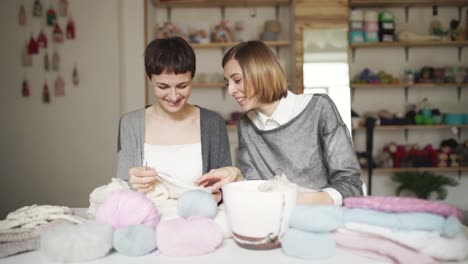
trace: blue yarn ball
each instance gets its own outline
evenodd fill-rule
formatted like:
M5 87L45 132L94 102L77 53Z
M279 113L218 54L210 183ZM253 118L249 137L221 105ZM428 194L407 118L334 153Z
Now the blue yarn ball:
M200 216L209 218L213 219L216 217L218 209L217 207L217 203L212 194L202 190L192 190L184 193L179 199L177 208L178 212L178 215L184 218L187 218L191 216Z
M157 248L156 237L154 229L146 225L131 225L119 229L114 232L113 245L117 252L127 256L133 256L133 257L146 255L152 251Z

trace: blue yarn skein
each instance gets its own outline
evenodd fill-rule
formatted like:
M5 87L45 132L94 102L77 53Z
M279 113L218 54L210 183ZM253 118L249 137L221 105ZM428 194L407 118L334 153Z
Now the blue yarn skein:
M147 254L151 252L157 248L155 230L147 225L132 225L119 229L114 232L113 245L116 251L124 255L133 257L142 256Z
M212 194L207 192L203 190L192 190L186 192L182 194L178 201L177 209L178 215L184 218L187 218L191 216L200 216L209 218L213 219L216 217L218 209L217 207L217 203Z
M284 235L281 242L282 250L285 254L289 256L298 258L314 260L328 258L334 256L336 251L336 243L334 238L332 234L327 232L323 232L319 233L303 231L298 229L289 228Z

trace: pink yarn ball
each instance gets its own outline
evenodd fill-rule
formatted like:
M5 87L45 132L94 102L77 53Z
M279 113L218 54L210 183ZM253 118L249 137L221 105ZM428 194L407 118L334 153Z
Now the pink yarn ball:
M219 225L211 219L198 216L192 216L187 219L183 218L175 218L161 221L156 232L156 239L159 250L164 254L170 256L193 256L200 255L212 252L222 243L223 237L223 232Z
M143 224L151 227L155 230L159 220L159 214L156 206L142 193L129 190L121 190L110 193L106 198L98 207L96 211L96 220L105 223L110 224L114 230L131 225Z

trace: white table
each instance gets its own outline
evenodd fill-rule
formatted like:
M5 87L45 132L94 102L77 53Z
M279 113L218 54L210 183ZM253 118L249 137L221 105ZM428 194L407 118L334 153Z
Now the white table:
M236 245L232 239L226 239L220 248L210 254L193 257L178 258L165 256L156 251L148 255L136 258L124 256L115 252L112 253L103 258L88 262L82 262L88 264L98 263L101 264L137 264L141 263L150 264L192 263L209 264L239 264L262 263L283 263L287 264L304 263L338 264L345 263L374 264L379 264L384 263L355 255L338 249L336 254L333 258L317 260L316 261L299 259L286 256L280 249L261 251L257 251L244 249ZM50 264L55 263L49 261L38 251L34 251L0 259L0 264L27 264L32 263L36 264L45 263ZM468 264L468 260L461 262L449 262L452 264L459 263ZM468 227L464 226L463 231L468 236Z

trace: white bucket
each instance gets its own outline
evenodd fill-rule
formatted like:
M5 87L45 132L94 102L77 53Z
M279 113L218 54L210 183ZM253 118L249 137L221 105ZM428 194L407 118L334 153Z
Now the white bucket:
M280 241L282 236L288 227L288 222L293 208L295 207L297 198L297 186L293 184L294 187L288 188L287 191L273 191L263 192L258 190L259 185L268 181L256 180L229 183L222 188L224 202L228 219L235 241L239 246L250 249L271 249L280 247Z

